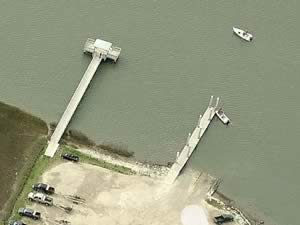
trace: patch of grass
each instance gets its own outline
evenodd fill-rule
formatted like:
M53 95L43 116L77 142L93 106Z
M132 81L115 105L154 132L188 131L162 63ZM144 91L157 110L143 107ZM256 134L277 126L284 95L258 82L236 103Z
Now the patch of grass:
M94 158L90 156L84 154L68 146L62 146L62 152L64 153L68 153L76 155L80 158L80 161L86 163L102 167L119 173L128 175L137 174L131 169L126 167L113 164L109 163L99 159Z
M15 107L0 102L0 144L1 148L0 173L0 182L1 186L0 193L0 220L6 219L9 216L15 201L23 186L25 175L30 173L30 170L42 148L43 140L40 140L46 137L47 133L47 125L44 121L25 112Z
M27 198L27 196L32 190L32 185L38 182L43 173L48 169L50 165L57 161L59 158L58 154L55 155L54 158L50 158L46 156L44 156L44 150L46 146L47 145L44 145L40 153L36 158L36 159L32 165L31 169L29 174L25 175L24 180L23 187L16 201L10 217L11 219L15 219L17 220L21 219L17 212L19 208L32 204Z
M24 207L29 204L30 204L30 202L27 198L28 193L32 191L32 185L37 182L39 178L47 168L51 159L43 155L37 159L37 160L31 171L30 175L28 176L21 192L15 204L12 214L11 218L15 219L19 219L21 218L18 214L17 212L19 208Z
M32 169L45 146L47 142L46 138L44 137L39 137L33 144L30 149L30 151L26 152L26 159L26 163L22 169L19 173L13 186L13 191L8 200L4 208L3 213L3 218L2 216L3 221L7 221L7 220L11 215L14 208L14 206L19 198L20 194L21 194L23 189L27 182L27 180L31 173Z

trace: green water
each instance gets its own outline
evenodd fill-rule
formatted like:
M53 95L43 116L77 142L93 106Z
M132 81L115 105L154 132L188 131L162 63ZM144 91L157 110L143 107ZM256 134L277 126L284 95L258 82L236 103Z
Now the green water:
M0 67L1 89L1 101L18 106L50 122L58 120L90 61L90 57L82 54L82 47L88 37L107 39L123 49L118 64L106 63L101 65L72 122L71 126L84 132L100 143L105 142L121 144L133 151L138 159L162 162L173 161L177 152L184 144L187 135L196 124L199 114L205 111L210 95L220 96L222 105L233 122L231 128L224 127L218 120L213 123L191 159L189 166L198 169L204 169L224 179L222 190L252 212L262 211L264 215L279 224L298 225L297 215L300 198L300 183L299 178L300 164L298 142L300 132L298 115L300 110L298 102L299 68L300 53L299 42L300 1L255 1L170 1L55 1L1 1L0 14L1 42ZM252 43L245 43L231 33L234 25L246 28L256 36Z

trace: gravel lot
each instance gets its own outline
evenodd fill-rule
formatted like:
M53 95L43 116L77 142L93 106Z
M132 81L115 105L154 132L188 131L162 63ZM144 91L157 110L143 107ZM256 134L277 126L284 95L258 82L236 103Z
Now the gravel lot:
M30 224L64 224L58 222L64 220L69 222L65 224L76 225L95 225L99 224L120 225L181 225L181 219L182 213L186 207L196 206L202 209L207 218L209 224L214 224L212 221L213 216L221 213L206 204L203 200L208 189L212 178L205 174L189 172L186 171L174 185L166 185L162 179L154 179L146 176L130 175L124 175L89 164L64 162L52 168L43 175L40 181L53 185L57 192L54 196L54 202L56 206L48 207L36 204L30 207L39 210L42 214L42 220ZM78 204L74 204L71 200L66 198L67 195L73 195L80 196L84 201ZM71 207L74 209L69 214L60 209L58 205Z

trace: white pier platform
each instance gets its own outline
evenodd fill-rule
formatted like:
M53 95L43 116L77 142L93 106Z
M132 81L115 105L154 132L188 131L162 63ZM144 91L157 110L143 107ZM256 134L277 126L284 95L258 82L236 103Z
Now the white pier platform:
M117 47L112 47L111 43L98 39L96 41L92 39L88 39L86 43L84 48L84 52L92 53L93 58L82 78L79 84L65 110L56 128L51 137L46 150L45 153L46 156L53 157L59 146L59 142L72 117L76 110L81 100L93 77L96 71L102 60L106 60L106 58L112 59L116 62L119 56L121 49Z
M208 107L202 117L201 115L200 115L198 123L192 134L190 133L189 133L186 144L180 153L178 151L177 156L177 158L174 164L173 164L166 177L166 183L171 184L174 182L186 164L194 150L195 150L198 144L209 125L211 121L215 115L217 107L218 107L219 99L218 97L215 106L212 106L213 96L211 96L210 102Z

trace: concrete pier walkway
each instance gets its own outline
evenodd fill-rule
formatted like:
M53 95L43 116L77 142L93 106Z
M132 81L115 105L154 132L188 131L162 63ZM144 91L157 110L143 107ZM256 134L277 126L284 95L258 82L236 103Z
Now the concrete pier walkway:
M218 105L219 101L219 98L217 98L215 105L216 106L212 106L213 99L212 95L210 99L209 105L204 114L200 115L198 123L196 127L192 133L193 134L189 133L186 144L180 153L178 151L177 153L177 157L175 163L173 164L166 177L166 183L172 184L176 179L186 164L202 137L209 125L211 121L215 115Z
M106 60L106 57L115 61L118 59L121 49L116 47L112 47L112 44L108 42L99 39L95 40L91 39L88 39L85 45L84 52L87 53L91 53L93 58L89 65L73 95L64 112L54 132L51 137L46 150L45 153L46 156L53 157L59 146L59 142L72 117L76 110L81 100L93 77L96 71L102 60Z

